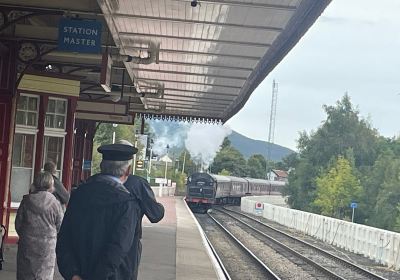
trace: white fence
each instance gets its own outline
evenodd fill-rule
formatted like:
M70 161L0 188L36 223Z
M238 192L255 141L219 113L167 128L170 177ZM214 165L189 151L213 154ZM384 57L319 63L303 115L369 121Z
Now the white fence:
M175 187L151 187L156 197L174 196L175 192Z
M400 234L367 226L340 220L324 216L264 203L264 209L262 213L264 218L271 220L287 227L292 228L330 244L358 254L362 254L378 263L385 265L391 268L400 269ZM247 197L242 198L241 207L242 211L249 213L255 214L255 202L262 202L262 197Z

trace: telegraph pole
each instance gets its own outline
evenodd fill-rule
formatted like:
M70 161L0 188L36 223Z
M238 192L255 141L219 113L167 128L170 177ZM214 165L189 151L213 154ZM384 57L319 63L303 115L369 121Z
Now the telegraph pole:
M278 91L278 84L273 79L272 90L272 96L270 112L269 125L268 137L267 150L266 174L266 178L269 179L268 173L270 172L270 168L268 163L271 159L271 149L272 145L274 142L275 124L276 114L277 101Z
M181 175L182 174L184 174L185 167L186 155L186 150L185 148L184 155L182 169Z

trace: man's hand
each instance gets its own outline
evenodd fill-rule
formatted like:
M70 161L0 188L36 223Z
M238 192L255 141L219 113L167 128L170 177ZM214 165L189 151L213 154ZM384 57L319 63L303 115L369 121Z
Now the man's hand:
M80 276L76 275L74 275L71 280L82 280L82 278Z

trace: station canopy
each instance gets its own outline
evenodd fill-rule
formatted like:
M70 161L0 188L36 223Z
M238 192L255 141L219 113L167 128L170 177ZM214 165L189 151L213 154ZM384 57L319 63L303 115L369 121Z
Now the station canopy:
M45 53L40 60L45 65L62 66L62 72L82 76L80 99L90 101L101 99L105 100L129 103L129 111L147 117L157 117L184 120L201 120L215 122L225 122L242 108L254 90L271 71L296 44L329 3L329 0L207 0L202 1L174 0L87 0L76 1L0 0L0 6L9 10L18 8L24 11L48 12L47 16L40 15L18 23L12 35L22 40L31 41L42 44L57 43L57 25L60 17L74 17L95 19L103 22L103 53L108 51L113 59L111 92L105 92L99 83L100 70L102 61L102 55L66 54L56 50Z

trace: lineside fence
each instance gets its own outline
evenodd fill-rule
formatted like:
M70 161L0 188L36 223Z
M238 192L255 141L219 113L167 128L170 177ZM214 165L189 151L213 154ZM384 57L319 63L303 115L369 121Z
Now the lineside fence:
M156 197L160 197L173 196L175 195L175 187L151 187Z
M372 227L349 222L324 216L278 206L262 202L264 197L244 197L241 201L241 210L255 215L261 215L267 219L296 230L323 241L328 244L336 246L355 253L360 254L378 263L397 270L400 269L400 234L393 232ZM255 205L261 202L263 205L263 210Z

